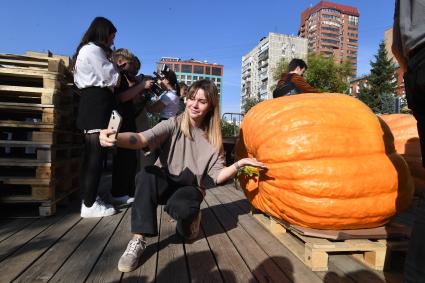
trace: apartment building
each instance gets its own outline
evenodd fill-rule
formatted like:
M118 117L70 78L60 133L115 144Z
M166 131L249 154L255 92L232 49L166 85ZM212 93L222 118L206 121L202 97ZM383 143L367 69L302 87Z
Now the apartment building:
M336 62L341 63L345 61L350 61L353 66L353 77L356 77L357 67L358 43L359 34L358 27L360 14L357 8L336 3L324 1L320 1L319 3L312 7L305 9L301 15L301 21L298 34L301 37L308 39L308 52L316 52L321 53L327 56L333 56Z

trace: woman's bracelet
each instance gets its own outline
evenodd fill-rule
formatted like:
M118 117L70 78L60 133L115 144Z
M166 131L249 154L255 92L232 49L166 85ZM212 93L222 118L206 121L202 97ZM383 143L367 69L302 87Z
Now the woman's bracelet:
M234 164L234 165L236 169L236 171L238 171L242 168L241 167L238 162L237 160Z

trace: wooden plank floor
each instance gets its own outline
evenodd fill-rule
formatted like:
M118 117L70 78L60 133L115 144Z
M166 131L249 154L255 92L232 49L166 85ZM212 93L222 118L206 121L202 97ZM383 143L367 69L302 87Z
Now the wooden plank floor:
M0 282L179 282L228 282L232 283L271 282L299 282L303 283L328 282L366 283L395 282L402 282L402 274L403 256L394 257L389 265L390 271L380 272L369 269L347 254L337 254L329 256L329 272L312 272L269 232L249 214L249 204L240 191L235 190L232 185L225 185L208 191L202 206L202 218L200 238L192 243L186 243L175 235L175 222L160 206L158 210L159 236L148 239L148 246L142 257L142 265L135 271L124 274L118 271L117 263L130 238L131 207L123 209L117 215L100 219L80 219L78 203L70 204L66 207L59 207L57 215L48 218L34 219L0 219Z

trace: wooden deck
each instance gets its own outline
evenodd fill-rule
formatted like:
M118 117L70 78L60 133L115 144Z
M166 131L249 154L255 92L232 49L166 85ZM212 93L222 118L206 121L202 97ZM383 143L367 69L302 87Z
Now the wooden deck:
M403 256L392 257L388 271L380 272L367 268L351 256L346 254L334 254L329 257L329 272L313 272L300 261L268 231L250 215L248 203L241 192L234 189L232 184L208 190L206 198L202 205L202 223L201 238L190 244L182 242L175 234L175 222L160 208L158 213L160 232L158 237L150 238L142 259L142 265L134 272L122 274L117 270L117 263L130 238L130 228L131 208L124 209L117 215L100 219L82 219L79 215L79 208L77 204L59 208L56 216L37 219L4 219L0 221L0 282L167 282L239 282L243 283L260 282L300 282L304 283L325 282L362 282L402 282L402 274Z

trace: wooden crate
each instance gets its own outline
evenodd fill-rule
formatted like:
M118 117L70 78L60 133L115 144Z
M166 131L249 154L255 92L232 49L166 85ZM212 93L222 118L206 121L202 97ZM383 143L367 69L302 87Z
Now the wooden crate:
M24 55L6 54L0 54L0 197L2 202L15 203L41 203L40 210L40 215L52 215L55 211L56 203L61 200L63 195L67 195L78 188L78 175L80 167L83 137L81 133L75 129L76 110L77 100L71 90L72 75L67 68L70 62L69 57L37 52L28 52Z
M333 240L322 238L303 235L285 224L277 220L253 209L252 213L255 218L295 255L313 271L328 271L328 259L330 254L335 253L348 253L352 255L361 262L373 269L378 270L383 270L392 250L406 250L408 241L406 237L392 238L378 238L374 235L370 235L370 239L355 239ZM364 232L362 237L365 237L367 231ZM362 230L370 230L368 229L359 229Z

